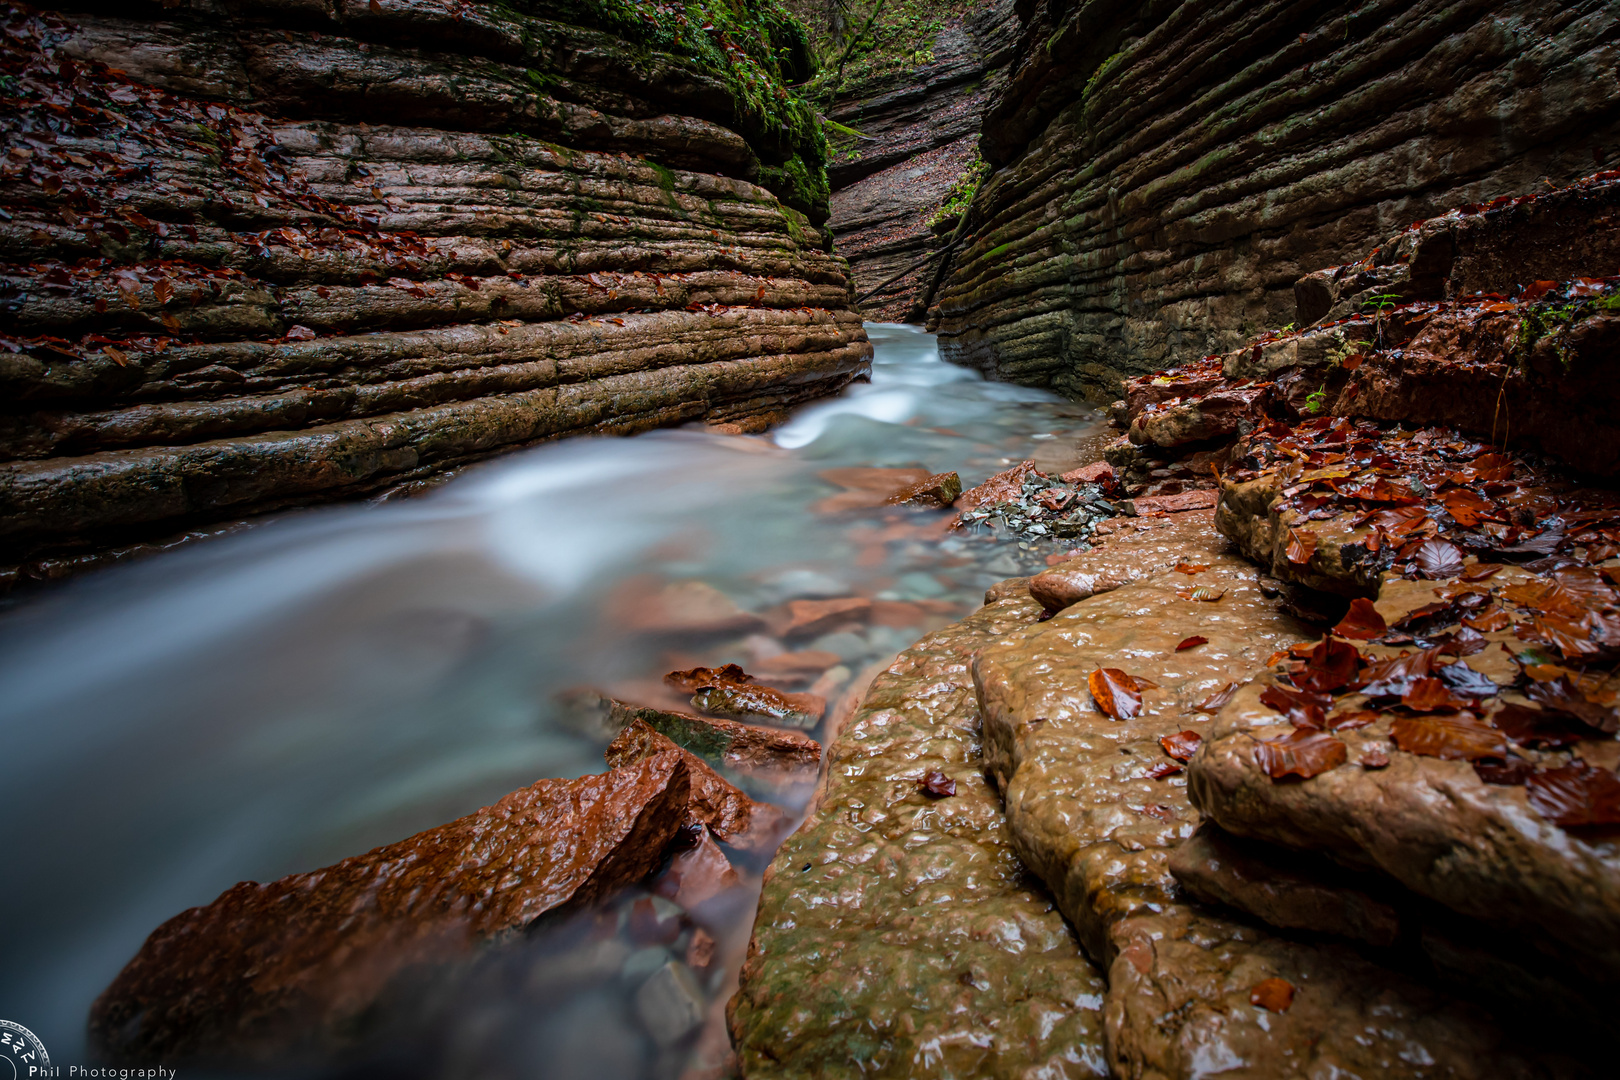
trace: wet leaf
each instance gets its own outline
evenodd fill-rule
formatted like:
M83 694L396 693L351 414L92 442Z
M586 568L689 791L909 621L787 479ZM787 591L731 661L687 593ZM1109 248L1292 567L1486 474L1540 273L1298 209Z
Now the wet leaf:
M1348 759L1348 749L1342 741L1330 735L1297 728L1287 734L1276 738L1258 740L1255 751L1256 764L1274 780L1293 775L1308 779L1344 764Z
M1483 581L1499 573L1503 567L1499 564L1477 563L1474 565L1466 568L1461 575L1462 580L1472 582Z
M1371 601L1364 598L1352 599L1347 615L1332 629L1340 636L1358 640L1371 640L1384 634L1387 629L1386 621Z
M1284 979L1274 977L1264 980L1253 987L1250 993L1250 1003L1274 1013L1286 1012L1291 1005L1296 992L1295 987Z
M1178 572L1189 575L1195 575L1209 569L1208 564L1191 564L1184 562L1178 562L1174 569Z
M1188 762L1202 742L1202 737L1199 733L1188 730L1160 738L1160 743L1166 754L1177 761Z
M1447 683L1437 678L1429 677L1415 680L1411 687L1401 698L1401 705L1418 712L1455 712L1467 706L1468 702L1454 697Z
M1600 653L1603 648L1590 639L1590 632L1581 624L1555 614L1533 616L1530 630L1534 636L1553 645L1566 660L1575 660Z
M935 798L942 798L957 795L955 780L936 770L929 770L917 782L918 787L921 792Z
M1404 717L1396 720L1390 733L1396 746L1405 752L1449 760L1476 760L1482 758L1503 758L1506 754L1506 745L1500 731L1479 723L1466 714L1456 716L1436 716Z
M1088 678L1088 685L1092 696L1100 710L1113 719L1124 720L1133 718L1140 713L1142 702L1140 686L1134 678L1119 669L1099 668L1092 672Z
M1320 730L1326 726L1325 711L1331 705L1331 698L1323 694L1290 690L1280 685L1273 685L1261 693L1260 698L1261 703L1283 714L1295 727L1312 730Z
M1484 698L1494 696L1500 692L1501 687L1490 678L1476 671L1463 662L1459 662L1439 667L1434 672L1454 693L1471 698Z
M1360 667L1361 657L1355 646L1347 642L1328 637L1318 644L1307 657L1304 670L1293 675L1295 685L1307 690L1325 692L1341 689L1355 680Z
M1143 774L1144 779L1155 780L1178 774L1184 771L1182 765L1169 761L1159 761L1148 767Z
M1513 625L1513 617L1504 609L1495 606L1484 609L1481 613L1462 619L1462 625L1483 633L1499 632Z
M1481 781L1489 785L1502 786L1523 786L1535 772L1535 768L1531 763L1519 758L1512 757L1501 763L1488 760L1473 761L1472 767Z
M1372 710L1355 710L1349 712L1332 714L1326 718L1326 729L1333 731L1339 731L1357 729L1369 726L1377 721L1382 714Z
M1528 747L1556 749L1572 745L1591 735L1590 729L1565 713L1534 708L1515 703L1505 703L1487 718L1514 743Z
M1210 586L1197 586L1190 589L1178 590L1178 594L1182 599L1186 599L1203 602L1212 602L1219 601L1224 595L1224 589L1216 589Z
M1578 759L1569 766L1537 773L1526 780L1530 805L1543 817L1563 827L1620 824L1620 779L1608 770L1594 767Z
M1207 643L1208 639L1202 636L1194 635L1183 640L1175 646L1175 651L1183 651L1197 647Z
M1432 675L1442 646L1413 653L1406 653L1371 663L1363 674L1366 681L1361 690L1368 698L1400 697L1407 693L1415 681Z
M1455 545L1443 540L1427 540L1419 547L1413 558L1418 571L1423 577L1431 579L1443 579L1457 576L1464 570L1464 555L1462 550Z
M1457 523L1465 528L1473 528L1481 520L1494 514L1495 508L1492 503L1471 491L1465 490L1451 490L1440 499L1447 512Z
M1574 717L1594 729L1608 733L1620 732L1620 712L1613 707L1592 700L1566 675L1548 681L1532 682L1525 689L1526 696L1541 705Z
M1229 681L1222 686L1213 691L1197 704L1195 711L1210 713L1216 713L1228 703L1237 689L1237 682Z
M1288 533L1288 540L1285 550L1285 556L1290 563L1301 565L1309 562L1317 547L1318 537L1315 533L1305 530L1296 530L1289 528Z

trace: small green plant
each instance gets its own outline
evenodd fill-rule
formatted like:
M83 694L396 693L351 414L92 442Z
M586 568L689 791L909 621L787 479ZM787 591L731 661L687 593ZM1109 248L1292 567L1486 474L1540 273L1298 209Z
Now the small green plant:
M1307 396L1306 401L1306 409L1313 415L1317 415L1323 412L1327 405L1327 394L1325 381L1318 389Z
M1331 367L1336 369L1341 367L1352 358L1362 354L1367 345L1363 342L1348 340L1341 332L1334 335L1336 343L1328 352L1328 360Z
M1278 336L1281 336L1289 334L1295 331L1297 323L1289 322L1282 327L1276 332Z
M1398 293L1381 293L1368 297L1363 303L1364 309L1370 308L1372 314L1376 317L1381 317L1398 304L1401 298Z
M926 224L931 229L942 223L965 213L983 180L989 174L989 165L975 152L973 158L945 195L940 206L928 217Z

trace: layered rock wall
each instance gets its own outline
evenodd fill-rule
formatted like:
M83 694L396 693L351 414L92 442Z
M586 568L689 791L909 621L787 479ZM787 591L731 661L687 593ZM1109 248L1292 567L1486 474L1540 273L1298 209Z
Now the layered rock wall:
M1345 262L1384 236L1444 209L1584 176L1620 156L1620 96L1616 86L1620 12L1597 2L1525 3L1131 3L1042 0L1028 5L1019 59L984 123L983 154L997 171L981 187L967 223L971 231L930 314L946 356L999 377L1105 400L1116 396L1123 378L1237 346L1248 336L1295 321L1294 283L1307 273Z
M281 507L390 489L506 448L580 432L630 432L697 419L757 428L795 402L834 392L864 370L870 351L853 311L847 266L827 250L823 141L810 109L781 85L805 74L802 33L778 8L757 3L701 32L682 15L558 1L521 9L453 0L298 3L188 0L175 4L89 5L60 16L13 8L5 29L4 64L18 91L0 116L10 149L0 174L0 335L0 557L8 581L56 573L187 529Z

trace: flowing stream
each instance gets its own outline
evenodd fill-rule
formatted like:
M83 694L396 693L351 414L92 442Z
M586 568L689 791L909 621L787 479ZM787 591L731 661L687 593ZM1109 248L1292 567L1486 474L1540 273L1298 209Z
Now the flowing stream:
M913 466L960 471L966 487L1028 456L1049 470L1073 467L1102 426L1089 409L1034 390L990 382L939 360L932 337L910 326L871 324L876 353L872 382L802 410L769 437L725 437L696 428L555 443L493 460L414 500L306 511L63 586L0 617L0 725L6 777L0 793L8 883L0 898L0 1014L33 1028L60 1063L86 1063L83 1030L89 1004L161 921L236 884L314 868L460 816L538 778L601 772L604 739L569 719L567 690L586 685L657 698L660 674L676 666L756 661L790 647L838 654L812 688L831 699L931 628L975 609L987 584L1040 568L1056 548L939 530L940 512L875 508L836 513L815 505L841 490L817 475L832 466ZM679 954L678 942L626 940L572 925L539 947L554 957L591 938L590 962L613 975L552 996L506 971L480 973L417 1029L439 1032L390 1070L407 1074L547 1075L674 1076L703 1050L696 1035L661 1045L637 1016L634 977ZM637 619L668 585L700 581L748 611L763 612L792 599L863 596L890 602L868 627L785 644L766 631L686 632ZM704 986L712 1021L740 962L763 864L740 866L749 889L707 916L722 951Z

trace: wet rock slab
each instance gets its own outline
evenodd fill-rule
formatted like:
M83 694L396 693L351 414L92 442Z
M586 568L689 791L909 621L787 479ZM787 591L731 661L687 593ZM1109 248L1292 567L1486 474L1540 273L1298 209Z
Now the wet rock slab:
M180 914L157 929L94 1005L90 1021L91 1043L101 1055L117 1061L264 1060L328 1051L341 1043L392 982L431 966L465 960L484 944L510 936L549 912L581 907L643 879L658 866L686 818L693 785L688 755L672 746L626 767L576 780L542 780L466 817L323 869L266 883L242 882L210 904Z
M750 954L731 1008L731 1028L742 1071L747 1077L890 1075L924 1077L1105 1076L1101 1005L1105 986L1045 892L1029 879L1015 858L997 797L981 775L970 657L982 644L1039 618L1042 609L1025 594L993 605L920 641L875 681L866 699L831 746L824 793L810 819L780 849L767 874ZM954 783L956 795L937 798L918 784L931 771Z
M1250 1075L1537 1076L1545 1065L1514 1053L1488 1014L1335 944L1315 945L1283 938L1190 901L1171 876L1169 858L1200 823L1179 769L1160 740L1187 731L1206 733L1213 699L1264 669L1269 652L1312 636L1264 598L1254 568L1220 547L1206 510L1168 518L1157 528L1116 537L1096 553L1094 573L1116 577L1119 566L1154 561L1172 567L1079 601L1040 625L1015 627L984 647L973 667L984 723L984 762L1004 791L1008 824L1016 854L1048 885L1089 951L1108 971L1106 1030L1110 1068L1124 1076ZM1099 711L1088 678L1099 667L1115 667L1146 681L1139 715L1118 721ZM1279 978L1294 988L1280 1013L1253 1004L1262 983ZM1220 595L1217 601L1190 598L1198 585ZM1177 650L1192 635L1206 641Z

